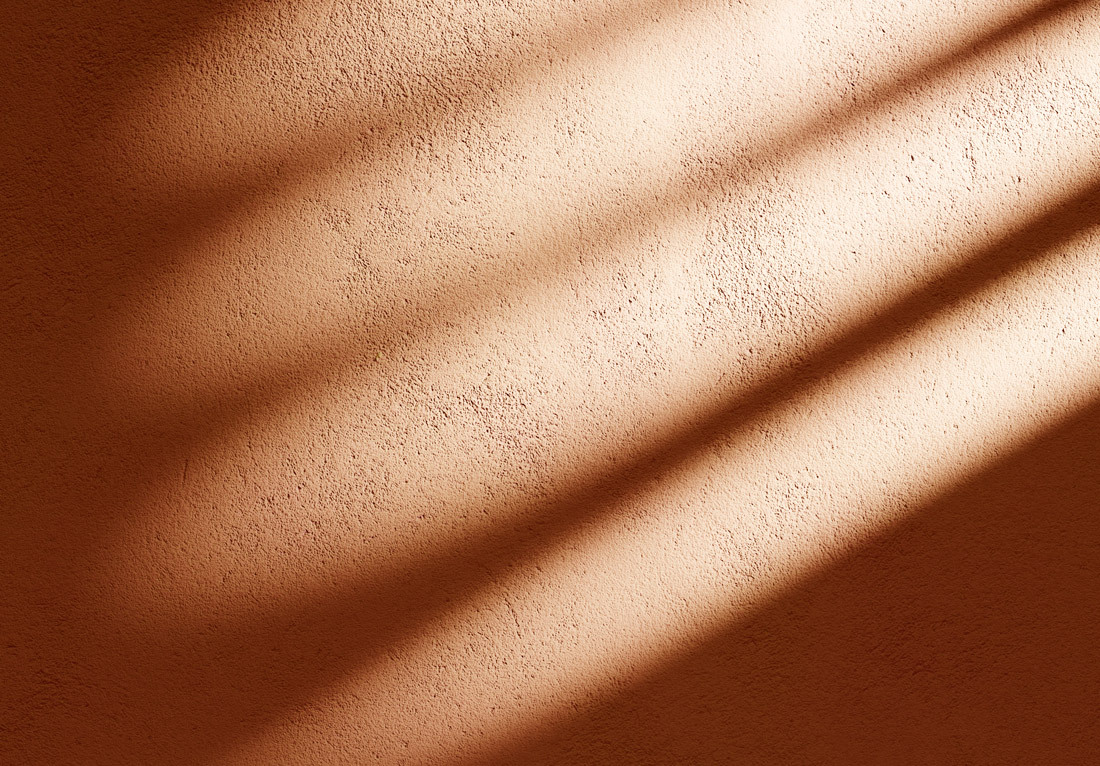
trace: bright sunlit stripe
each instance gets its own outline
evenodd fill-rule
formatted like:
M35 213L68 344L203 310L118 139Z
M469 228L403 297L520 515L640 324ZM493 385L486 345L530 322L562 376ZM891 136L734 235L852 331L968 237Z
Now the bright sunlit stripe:
M630 507L609 509L600 522L535 562L540 575L499 583L528 632L558 637L551 653L537 668L522 665L525 639L495 634L493 640L471 645L459 634L424 635L412 661L351 682L349 687L385 688L399 717L414 708L424 730L446 731L460 722L471 738L424 738L409 754L422 763L445 763L447 754L470 747L491 749L494 737L524 730L528 716L541 723L572 711L572 701L593 699L625 666L636 677L771 597L844 550L890 527L912 508L931 499L1093 399L1100 384L1100 335L1095 307L1100 304L1100 246L1094 236L1085 249L1078 242L1020 274L994 284L954 309L925 323L904 340L847 368L844 373L766 419L758 432L733 436L734 443L687 465ZM459 651L472 666L494 668L479 678L452 678L462 687L463 711L427 708L404 692L443 677L429 659ZM737 534L742 525L750 527L753 543L732 557L721 534ZM495 594L466 606L470 613L498 608ZM567 615L577 622L563 634L555 622ZM502 654L520 664L519 673L499 664ZM642 513L638 505L660 507L658 512ZM497 708L514 711L502 719Z
M512 344L523 365L534 367L537 375L518 384L544 388L532 398L582 426L598 427L605 413L583 409L602 390L585 387L573 373L584 347L576 342L591 340L596 350L618 342L617 336L589 339L591 323L578 320L573 293L600 290L603 277L589 278L575 257L605 249L673 279L680 264L665 261L700 257L699 228L709 223L689 206L673 214L663 208L687 203L673 195L660 210L646 202L592 200L585 235L561 234L561 219L551 215L531 238L490 251L485 260L507 263L507 269L474 272L475 287L460 279L445 288L450 298L434 306L434 316L449 319L438 327L424 327L404 308L375 320L363 315L352 323L339 307L313 304L312 296L270 290L270 296L294 312L275 327L270 306L256 312L268 320L261 333L239 334L233 368L213 378L229 383L228 406L218 407L219 393L205 389L192 393L215 404L160 413L172 389L149 387L151 417L200 425L198 449L240 426L239 387L255 386L262 419L249 424L275 434L298 427L286 414L308 390L312 408L346 410L345 418L374 424L389 411L346 405L351 398L380 401L375 392L417 359L432 362L416 376L437 386L470 387L469 357L493 359L497 348ZM892 124L870 142L864 129L841 125L827 146L794 144L794 137L813 135L814 120L795 121L758 145L793 144L776 166L788 187L827 206L820 216L813 210L792 224L783 220L788 208L765 209L756 220L737 211L743 199L767 201L770 187L757 171L728 183L740 193L725 212L719 204L705 211L728 225L731 239L750 223L794 239L793 253L760 252L773 259L801 259L800 270L822 304L811 321L831 316L856 318L948 268L977 235L990 240L1016 224L1014 210L1038 208L1089 176L1092 155L1076 145L1095 131L1095 111L1067 96L1054 111L1014 126L1022 151L996 146L1001 173L970 191L969 164L950 164L925 174L927 206L900 197L862 198L860 169L845 160L856 152L892 161L890 148L904 140L915 155L962 157L970 133L952 123L948 109L913 123ZM737 386L762 379L781 359L743 356L744 346L775 347L794 357L813 345L782 342L793 330L788 322L746 333L752 314L735 315L696 347L692 302L713 292L714 285L683 283L681 300L662 311L692 317L665 340L667 370L649 383L611 378L610 383L631 388L632 409L617 421L648 434L674 427L718 386L732 391L736 386L719 382L731 368L738 370ZM410 475L431 476L440 460L438 447L473 439L458 429L441 437L433 431L411 436L429 443L421 458L410 454ZM487 485L496 480L478 453L472 453L457 473ZM376 321L384 331L409 329L407 343L374 360L380 336ZM447 503L458 487L452 478L432 483L437 495L404 500L420 505ZM1068 78L1091 71L1088 52L1068 59L1060 72ZM403 531L379 542L416 559L425 540L406 548ZM641 359L627 356L622 365L605 365L600 377L631 373ZM567 472L577 462L579 450L565 439L559 462ZM942 87L977 88L993 76L964 73L964 79ZM274 264L284 273L309 267L289 252ZM222 300L239 300L236 275L226 274ZM979 222L952 214L961 205L987 212ZM619 217L646 222L640 229L627 232L613 222ZM941 254L912 267L910 253L934 250ZM906 103L923 112L941 93ZM168 376L166 386L189 385L194 376ZM626 427L607 433L606 444L619 445ZM398 504L403 487L387 488L388 503ZM155 315L143 319L142 328L172 320ZM838 326L814 327L816 337L828 337ZM636 314L627 320L646 331L647 318ZM640 259L637 250L655 243L662 247ZM164 343L163 354L187 357L185 352ZM178 473L166 471L165 484L175 490ZM284 344L292 349L286 365L271 362L284 356ZM723 193L720 187L702 187L698 195ZM151 353L143 344L132 351L144 359ZM123 363L107 359L104 368L123 368ZM1023 185L1010 182L1007 174L1028 179ZM530 489L519 485L512 493L517 499ZM613 221L605 227L598 225L601 213ZM859 247L862 257L854 261L848 251ZM792 215L810 203L796 201ZM660 187L659 173L647 181ZM280 569L265 561L267 572ZM438 542L448 545L449 531Z
M870 529L877 529L879 525L889 523L890 519L874 515L869 519L856 519L850 527L842 525L851 501L856 508L866 508L874 506L877 500L874 496L863 497L859 492L860 488L844 487L845 472L857 469L864 470L865 460L848 455L840 449L840 458L835 465L827 463L821 475L803 475L805 456L823 452L836 452L833 448L835 441L829 441L827 433L830 428L842 433L846 427L861 433L872 431L860 420L846 421L842 411L820 423L811 422L806 425L806 432L786 433L784 429L795 428L791 423L803 424L797 416L790 422L779 420L777 425L767 420L769 432L780 433L779 442L785 446L781 449L773 444L744 446L745 455L728 466L725 462L720 463L723 476L736 483L715 492L733 495L734 499L731 503L734 507L741 508L747 520L755 514L774 515L777 524L786 523L786 527L771 528L758 544L759 556L728 563L722 556L733 555L729 548L724 549L712 537L708 537L703 530L693 526L690 517L697 512L710 522L720 523L724 517L712 507L716 503L724 509L725 505L721 497L715 499L709 487L706 491L693 490L689 488L697 485L698 474L691 471L702 471L704 477L709 476L705 468L685 466L679 482L671 480L660 488L653 497L636 501L635 505L642 508L656 507L673 509L667 517L646 513L638 513L636 534L624 536L616 525L619 518L614 509L609 509L605 515L603 525L609 525L605 531L606 537L595 535L596 531L604 528L598 524L586 527L574 537L581 541L579 549L568 554L552 551L546 553L544 557L539 559L548 573L554 573L554 576L539 577L535 583L526 582L497 584L490 591L474 594L470 601L453 612L449 612L429 623L429 628L434 624L436 633L427 628L419 638L412 641L411 647L424 647L419 651L423 664L416 667L422 669L432 665L432 657L445 656L451 651L459 651L455 642L462 641L469 626L463 621L470 615L483 608L489 614L495 614L504 608L502 604L509 604L508 609L527 619L528 626L537 626L536 633L553 634L558 619L582 620L584 624L595 630L613 634L615 640L601 643L599 639L594 640L588 634L578 634L578 640L595 653L591 656L566 656L553 659L554 668L558 670L558 663L571 669L563 678L553 674L541 676L538 682L544 685L544 697L537 694L526 696L522 708L533 714L542 709L540 700L551 699L564 688L576 689L578 693L585 690L589 692L599 688L599 676L604 669L617 666L622 657L636 656L639 667L661 656L662 649L673 650L672 645L685 640L685 635L680 632L685 624L705 624L708 620L712 623L721 621L726 616L719 606L731 600L742 606L750 606L771 591L777 579L781 581L813 562L814 551L818 550L813 544L813 534L803 535L802 518L797 524L790 520L781 523L781 513L776 509L774 495L782 487L756 484L754 478L775 470L777 466L785 466L785 470L790 477L803 482L802 487L808 493L805 500L810 503L822 502L821 507L815 506L819 515L807 520L807 529L813 530L815 520L822 524L817 533L827 538L840 528L846 536L849 532L854 535L866 534ZM549 294L522 298L517 304L508 305L509 311L501 314L482 327L498 332L504 337L521 338L536 325L545 321L548 307L552 311L568 311L569 303L555 303L552 286L538 284L542 278L552 283L558 270L558 259L570 256L574 251L583 250L588 240L562 236L555 230L556 220L552 217L545 225L545 232L539 235L547 244L534 249L534 254L547 257L545 264L534 258L531 264L533 272L541 279L532 280L529 273L510 275L499 282L494 282L489 289L482 289L472 295L470 303L476 307L479 301L488 300L491 310L496 311L498 301L514 295L523 296L523 290L537 284ZM1034 139L1048 135L1052 124L1059 124L1061 115L1046 115L1044 119L1036 119L1028 126L1035 132L1026 142L1032 146L1041 147L1042 151L1023 162L1016 160L1024 173L1032 172L1046 165L1048 170L1055 168L1065 172L1051 172L1048 177L1058 178L1061 183L1081 183L1089 175L1089 163L1081 162L1079 153L1075 154L1073 140L1078 137L1065 130L1058 135L1062 143L1055 146ZM691 382L697 387L688 386L678 387L669 395L658 388L637 391L631 409L632 413L643 413L658 432L673 427L689 404L714 379L704 379L701 385L697 379ZM827 165L831 160L830 147L806 147L798 146L793 156L779 164L778 168L800 182L827 184L823 179L838 185L842 190L846 190L845 181L859 182L858 174L852 174L851 178L845 178L845 168L838 169ZM966 198L965 203L977 210L1003 208L1007 199L1014 203L1013 208L1029 209L1039 205L1041 200L1049 198L1053 181L1029 186L1022 194L1000 187L987 190L987 195L976 195ZM327 342L331 336L344 340L336 344L338 352L342 342L348 340L362 342L363 336L347 329L339 315L333 327L324 328L325 321L331 321L332 316L320 311L307 322L288 322L288 335L294 347L304 342L309 345L308 334L319 330ZM462 369L461 360L448 358L448 349L436 349L437 338L430 332L425 337L412 340L411 349L426 356L434 355L434 369L430 372L441 380L445 380L450 371ZM846 313L854 319L859 317L860 313L875 309L876 301L868 300L867 289L880 275L855 274L852 294L833 296L841 304L847 304ZM379 545L394 547L394 554L388 562L393 571L400 572L405 565L415 566L417 558L425 555L426 551L423 538L418 538L413 545L409 545L398 536L391 540L382 540ZM566 588L566 597L555 606L546 606L545 612L539 615L546 621L540 623L523 611L529 599L538 602L539 581L555 582L555 589L544 593L541 603L552 605L563 596L558 587L561 582L568 582L579 570L592 577L574 584L570 595L570 588ZM890 472L898 468L888 460L884 464L870 463L875 470L868 472L869 480L880 480L888 484L887 495L892 496L907 491L909 479ZM389 674L393 669L384 667L378 671L379 677L370 679L371 687L388 688L392 686L392 695L383 695L398 701L404 698L402 688L417 688L420 681L415 679L401 678L395 681ZM909 275L908 281L891 274L896 280L893 291L879 290L874 297L879 306L887 304L913 282L920 283L934 278L936 272L919 271ZM694 359L689 355L679 361L681 370L690 375L694 364L708 365L713 373L733 360L717 355L707 361L706 354L698 354ZM508 683L503 683L499 689L496 685L493 689L463 691L463 695L479 699L483 696L487 699L494 699L504 705L503 689L510 689L517 694L521 694L517 687L509 687ZM641 237L621 237L622 229L610 223L605 232L624 253L628 253ZM562 338L569 338L568 333L546 333L546 345L539 350L549 358L567 354L557 345ZM467 529L445 529L428 531L424 536L436 544L446 546L453 537L471 531ZM300 585L307 592L314 584L326 582L331 576L331 571L321 568L314 572L304 573ZM738 588L730 593L728 572L751 574L755 579L753 585ZM464 344L453 346L454 350L467 354L473 349L491 352L492 346L467 337ZM323 394L338 404L361 380L353 380L344 388L337 386ZM958 245L974 234L964 222L947 239L949 244ZM830 495L839 495L843 500L843 508L832 508L814 492L821 492L821 486L828 486ZM889 236L904 240L910 238L918 240L921 233L920 225L910 225L911 231L901 233L897 230L881 233L880 236ZM566 412L589 395L587 391L570 391L576 400L561 399L557 405ZM465 711L463 715L469 715L473 729L487 724L483 722L493 717L484 711ZM881 203L870 207L883 218L887 218L890 210L906 210L905 205ZM622 573L638 567L647 568L639 583L635 581L623 582L619 579ZM809 401L818 402L824 411L836 403L829 394L820 392L810 396ZM958 191L959 178L947 173L934 178L951 190ZM261 356L270 355L273 345L277 348L279 343L272 344L270 337L262 337L257 347ZM378 366L378 371L371 374L370 379L380 379L397 365L387 360ZM622 206L628 214L636 214L640 211L656 212L654 208L647 203L638 207L629 202ZM666 224L658 224L662 237L675 236L679 223L674 221ZM448 491L453 491L456 485L444 483L435 490L442 496L422 503L429 506L432 500L442 503ZM451 323L456 323L467 315L467 310L446 306ZM279 593L263 593L265 582L249 582L249 587L266 598L278 599ZM963 439L962 444L970 444L961 436L953 436L936 449L960 448L958 439ZM917 449L913 464L907 467L919 476L922 469L921 450ZM609 600L598 600L586 601L585 596L589 590L609 594ZM792 534L801 542L809 545L809 549L779 547L790 541ZM888 146L897 139L897 133L886 132L881 138L879 147ZM1000 217L1002 229L1009 229L1017 223L1012 215L1004 215ZM270 571L279 572L281 568L272 559L257 563ZM987 240L999 233L996 223L982 229ZM905 372L890 373L889 380L910 380L906 376L912 373L910 368ZM421 470L411 470L410 473L425 476L431 468L426 462L436 457L430 454ZM462 433L446 433L450 441L442 445L461 443ZM691 240L690 229L699 222L690 220L682 225L690 232L684 241L690 246ZM857 372L870 362L861 362L852 372L853 380L864 382ZM776 220L771 219L768 224L780 234L786 233ZM780 137L807 132L800 128L794 128L789 133L779 132ZM521 648L513 646L514 656L517 662L523 658ZM614 201L609 205L612 215L622 214ZM270 585L282 586L284 582L280 577L271 578ZM470 472L478 470L477 460L469 460ZM904 268L907 264L894 262L889 265L895 270ZM855 211L853 226L861 223L860 211ZM504 589L513 594L501 601L500 589ZM402 349L404 356L399 362L406 362L410 349ZM553 244L564 239L566 246L555 248ZM664 595L652 598L647 588ZM924 423L924 427L935 429L944 426ZM507 654L508 648L497 645L495 649ZM487 519L485 523L489 525L497 523L500 519ZM942 483L948 481L950 477L938 477L936 481ZM756 374L766 376L766 367L762 367ZM395 731L399 731L399 718L394 718ZM380 726L385 726L385 716L380 713ZM670 551L667 545L669 540L677 541ZM287 569L294 569L294 561L287 561ZM944 258L943 267L950 267L950 259ZM954 252L951 247L942 248L942 253ZM592 205L595 211L603 210L603 205ZM792 354L799 354L804 349L791 349ZM954 380L945 372L943 380L949 381ZM292 423L287 433L292 434L296 424ZM648 228L651 222L647 218L642 229ZM301 392L297 381L292 391ZM623 605L630 607L620 612L616 608ZM313 361L308 353L302 356L308 361ZM919 138L928 140L930 134L926 133ZM768 461L762 462L762 455L769 455ZM860 530L860 523L867 524L867 529ZM400 710L399 702L394 702L395 710ZM441 721L446 721L446 715L436 710L442 716ZM467 296L463 296L456 304L463 303ZM280 466L273 466L272 471L282 470ZM316 577L317 583L310 582L310 576ZM271 428L277 431L281 425L275 424ZM750 181L760 182L758 177L752 177ZM515 262L509 262L509 268L515 268ZM456 626L453 632L448 630L448 626ZM662 380L661 385L667 385L670 381ZM492 480L492 475L485 475L486 480ZM775 566L776 561L782 561L782 566ZM1001 436L1008 436L1010 431L1005 431ZM467 456L463 455L455 459L459 461ZM501 252L506 255L509 249L505 248ZM679 515L674 511L678 508L682 509ZM554 375L554 370L549 368L548 373ZM1010 396L1005 392L998 392L1003 396ZM601 231L597 226L595 231L598 235ZM308 379L309 375L308 370L303 373ZM775 571L769 572L769 563ZM524 587L533 589L533 595ZM897 132L904 132L904 128L898 128ZM531 140L539 138L537 132ZM202 523L207 523L209 519L201 519ZM579 677L574 677L573 672L578 672ZM258 572L259 577L263 576L265 572ZM956 137L964 131L956 131ZM523 717L517 713L517 721ZM441 644L431 643L437 639ZM740 476L741 484L735 481ZM523 680L524 689L528 682ZM440 646L447 648L440 652ZM929 479L931 486L936 483ZM827 253L831 257L837 253ZM994 358L991 363L1000 361ZM327 371L321 376L330 375ZM916 434L924 433L917 429ZM842 192L837 197L843 198ZM424 438L431 438L431 433ZM971 434L971 439L978 438ZM835 486L830 481L838 482ZM403 686L407 682L410 687ZM522 494L522 489L516 494ZM995 428L991 433L996 434ZM470 681L476 685L477 681Z
M447 753L488 747L534 720L569 712L573 700L591 698L626 666L638 675L769 597L839 552L889 527L914 505L928 500L1091 399L1100 380L1100 332L1094 310L1100 303L1100 251L1091 230L987 285L976 294L925 321L886 348L846 366L843 371L694 458L566 540L462 606L462 613L442 615L401 647L401 662L383 664L345 684L346 694L369 688L374 699L371 726L383 750L400 747L414 762L442 763ZM434 685L465 700L461 710L427 701L418 691ZM536 666L524 661L530 636L553 636ZM411 715L418 723L418 741L399 746L399 740ZM510 611L520 631L511 635L492 617ZM448 657L462 658L457 668L479 668L478 674L453 673ZM751 546L741 538L732 549L722 541L751 529ZM469 619L486 624L486 635L470 635Z

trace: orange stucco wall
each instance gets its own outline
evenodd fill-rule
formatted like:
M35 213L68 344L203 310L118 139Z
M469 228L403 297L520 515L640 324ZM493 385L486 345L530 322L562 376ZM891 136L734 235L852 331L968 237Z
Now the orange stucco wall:
M1085 0L522 0L94 0L6 3L0 38L0 354L1 600L0 763L25 765L588 764L1100 764L1100 9Z

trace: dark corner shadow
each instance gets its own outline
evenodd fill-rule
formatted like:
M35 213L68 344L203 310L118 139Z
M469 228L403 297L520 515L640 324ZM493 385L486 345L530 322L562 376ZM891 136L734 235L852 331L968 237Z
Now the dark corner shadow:
M204 33L218 17L230 18L253 0L86 0L77 4L63 0L37 0L32 3L15 1L2 3L4 23L0 30L0 65L4 74L0 92L11 94L5 108L14 111L4 129L19 122L34 128L52 126L55 131L78 116L82 116L124 104L134 86L151 76L168 56ZM51 102L62 109L56 113L36 112L36 106ZM90 84L94 87L88 91L81 90ZM46 133L40 138L57 138Z
M563 716L533 721L507 744L472 760L455 759L448 765L574 764L578 766L856 764L1048 764L1088 766L1100 760L1100 403L1091 406L944 493L870 543L746 615L737 616L691 651Z
M712 444L732 440L770 412L797 400L848 364L885 345L929 317L1007 277L1085 229L1100 223L1100 184L968 259L966 263L811 353L803 362L774 376L679 432L663 436L631 463L567 489L534 506L494 508L493 517L514 519L397 570L342 582L296 604L264 608L221 624L215 634L200 636L147 636L119 640L96 654L104 680L127 678L127 697L102 704L121 706L113 714L122 721L111 733L111 746L124 752L134 746L133 731L140 731L187 762L215 756L269 723L317 700L344 678L400 656L401 646L435 617L458 610L478 594L488 594L501 578L571 540L639 487L657 480ZM1071 468L1072 477L1028 458L1035 465L1023 487L1017 481L1006 502L1031 483L1038 487L1079 479L1079 493L1092 493L1087 476ZM1076 459L1093 459L1097 445L1076 436L1069 441L1083 451ZM1072 433L1082 433L1095 426L1095 413L1087 415ZM974 517L971 522L982 528L993 523L988 516ZM945 513L931 511L921 516L923 526ZM1008 506L1008 523L1023 512L1022 507ZM1093 496L1069 493L1065 496L1074 503ZM200 740L188 735L199 728L204 733ZM1062 445L1061 436L1041 443ZM783 703L777 700L774 714L779 717ZM965 526L958 530L966 535L977 531ZM1035 446L1027 455L1049 449ZM140 678L127 670L140 667Z

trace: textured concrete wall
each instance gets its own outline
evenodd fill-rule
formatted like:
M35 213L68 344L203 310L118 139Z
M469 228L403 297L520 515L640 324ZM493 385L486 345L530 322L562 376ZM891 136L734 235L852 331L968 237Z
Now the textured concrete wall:
M190 0L5 3L0 39L0 224L2 567L0 763L37 764L501 764L1100 764L1100 8L1082 0L477 0Z

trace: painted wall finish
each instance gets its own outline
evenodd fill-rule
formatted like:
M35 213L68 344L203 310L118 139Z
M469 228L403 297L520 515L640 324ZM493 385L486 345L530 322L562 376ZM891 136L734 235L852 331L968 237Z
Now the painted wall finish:
M61 2L8 3L0 45L4 115L0 126L2 601L0 763L9 764L1022 764L1100 763L1100 399L1100 7L1081 1L571 0Z

